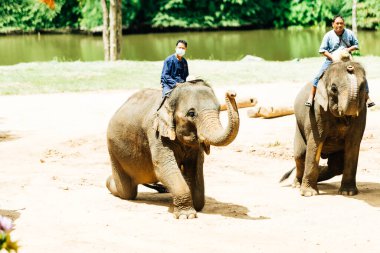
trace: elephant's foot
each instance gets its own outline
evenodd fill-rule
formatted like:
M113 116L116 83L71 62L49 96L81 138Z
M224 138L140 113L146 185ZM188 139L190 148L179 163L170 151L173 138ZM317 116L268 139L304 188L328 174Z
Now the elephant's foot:
M192 204L193 203L190 192L188 192L181 195L173 196L173 200L174 208L173 213L175 218L178 219L192 219L197 217L196 212Z
M339 194L344 195L350 196L357 195L359 191L358 190L356 186L357 185L344 185L342 184L338 192Z
M318 189L316 184L311 184L307 181L309 180L303 180L303 181L300 188L301 195L304 196L308 197L317 195L319 194Z
M294 177L294 180L291 186L294 188L300 188L301 186L301 184L302 180L300 180L296 177L295 179Z
M192 219L197 218L197 214L194 208L181 209L177 207L175 207L173 213L175 218L178 219Z

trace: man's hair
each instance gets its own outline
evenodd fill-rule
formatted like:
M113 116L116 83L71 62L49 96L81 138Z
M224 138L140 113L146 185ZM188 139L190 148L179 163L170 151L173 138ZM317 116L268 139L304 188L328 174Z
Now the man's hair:
M187 42L185 40L181 40L181 39L177 41L176 46L180 43L183 43L187 49Z
M335 15L332 20L333 24L337 18L341 18L343 21L344 23L344 19L341 15L337 14L339 15Z

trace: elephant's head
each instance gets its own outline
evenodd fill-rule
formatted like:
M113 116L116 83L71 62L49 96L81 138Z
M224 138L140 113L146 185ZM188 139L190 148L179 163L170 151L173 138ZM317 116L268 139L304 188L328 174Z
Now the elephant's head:
M170 138L172 141L176 139L185 145L195 147L201 144L208 155L210 145L221 146L227 145L233 141L237 135L239 128L239 117L235 99L235 94L232 92L227 92L226 96L226 100L228 107L228 125L223 129L219 117L219 103L211 87L200 79L180 84L173 90L170 96L158 112L155 127L161 135Z
M339 62L333 63L325 73L323 77L318 83L317 92L315 99L318 104L322 106L325 111L329 110L335 117L350 116L358 116L365 107L365 100L366 92L365 88L366 84L365 70L359 63L350 61L345 62Z

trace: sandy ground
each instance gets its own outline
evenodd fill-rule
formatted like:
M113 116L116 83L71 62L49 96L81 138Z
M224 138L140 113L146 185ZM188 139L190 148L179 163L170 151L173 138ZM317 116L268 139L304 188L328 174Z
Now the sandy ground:
M360 194L353 197L337 195L341 178L337 177L319 185L321 195L309 198L300 196L298 190L290 187L290 180L281 185L277 182L284 172L293 167L292 148L295 120L293 115L269 120L247 118L245 109L240 109L241 123L238 138L229 147L219 148L213 147L205 162L206 205L195 220L175 220L170 212L171 198L169 194L159 194L140 186L137 201L125 201L111 195L105 187L105 181L111 171L106 147L105 134L109 118L133 91L112 91L108 92L19 96L4 96L0 98L0 214L15 218L16 229L12 234L21 246L20 252L30 253L53 252L93 252L264 252L379 252L380 248L380 128L380 106L369 111L366 131L362 144L357 178ZM234 87L239 95L257 97L262 104L279 104L290 105L302 84L298 83L276 84ZM380 80L371 80L372 98L380 105ZM222 99L226 88L216 88L217 96ZM225 111L220 114L225 122Z

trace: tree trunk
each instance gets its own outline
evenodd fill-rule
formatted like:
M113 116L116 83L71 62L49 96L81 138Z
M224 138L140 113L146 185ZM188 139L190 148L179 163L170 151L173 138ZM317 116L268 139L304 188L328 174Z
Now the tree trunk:
M357 35L357 29L356 14L357 4L357 0L353 0L352 9L352 29L355 35L356 37Z
M103 15L103 31L102 38L103 36L104 55L104 59L105 61L109 61L110 59L110 42L109 23L109 16L108 9L107 5L106 0L101 0Z
M117 13L117 59L121 59L121 53L122 35L122 0L118 0Z
M109 26L110 30L110 60L112 61L116 61L117 59L117 41L118 37L117 28L117 13L118 1L120 0L110 0L110 14L109 16L110 22Z

